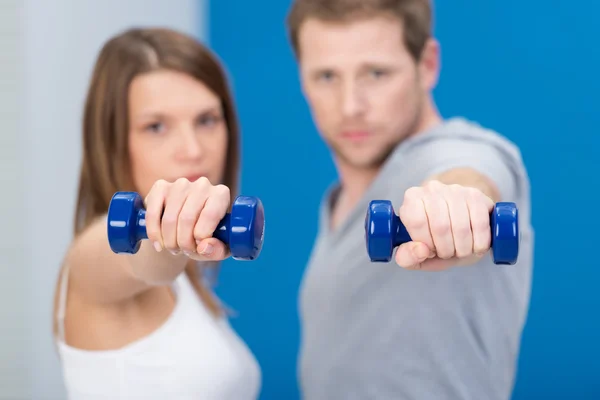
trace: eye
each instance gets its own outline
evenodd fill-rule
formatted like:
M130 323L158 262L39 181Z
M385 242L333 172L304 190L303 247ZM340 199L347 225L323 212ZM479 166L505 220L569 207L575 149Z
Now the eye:
M371 77L377 79L379 79L386 76L389 73L386 70L378 68L374 68L369 71L370 78Z
M328 82L332 81L335 77L335 75L333 71L322 71L318 73L317 73L316 77L317 81Z
M153 133L160 133L164 131L164 124L160 122L156 122L150 124L145 127L145 131L147 131Z
M222 118L219 116L214 115L210 114L204 114L206 115L201 115L197 120L197 124L201 127L205 127L209 128L214 126L220 122Z

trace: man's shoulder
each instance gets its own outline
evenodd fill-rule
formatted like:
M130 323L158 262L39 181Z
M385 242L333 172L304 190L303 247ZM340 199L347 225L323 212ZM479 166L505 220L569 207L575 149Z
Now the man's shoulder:
M448 140L470 142L485 142L513 150L519 152L518 146L503 133L495 129L481 124L481 123L462 117L453 117L445 120L437 126L416 136L412 144L416 146L428 143L428 142Z
M415 166L442 163L449 159L487 159L491 157L499 159L517 169L525 169L522 154L518 145L501 132L464 117L452 117L432 128L412 137L400 144L390 159L390 164L409 166Z
M494 179L506 194L507 198L515 198L519 196L529 196L528 173L519 147L506 136L498 131L463 117L455 117L446 120L434 127L410 138L395 151L384 171L380 186L388 190L388 196L402 197L406 189L411 186L420 185L426 178L455 167L471 167L481 171Z

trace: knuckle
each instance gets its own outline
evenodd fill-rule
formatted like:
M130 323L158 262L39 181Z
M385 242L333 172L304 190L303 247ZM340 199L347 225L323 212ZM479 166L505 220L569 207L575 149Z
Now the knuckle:
M188 179L183 177L179 177L174 183L175 186L179 188L186 187L190 183Z
M414 186L406 190L405 193L404 198L409 201L414 200L420 199L423 195L423 188Z
M203 188L211 186L211 182L210 181L207 177L203 176L202 176L194 182L195 185Z
M146 203L153 198L155 194L160 193L165 193L167 189L169 183L164 180L160 179L160 180L155 181L151 188L150 189L144 201Z
M489 224L489 220L485 218L478 218L471 221L472 226L474 231L486 233L490 228Z
M466 224L459 224L453 228L454 235L460 238L467 238L471 237L471 229L470 225Z
M431 192L436 191L443 186L442 183L437 180L429 180L424 186L424 188Z
M437 252L437 256L442 259L451 259L455 255L453 249L439 249Z
M225 198L229 198L231 193L230 194L230 189L226 185L220 184L214 187L215 194L216 193Z
M153 185L155 189L161 190L165 189L169 184L166 180L162 179L158 179Z
M458 184L452 184L448 186L448 188L449 192L454 195L459 195L464 193L465 188L462 186Z
M451 231L451 227L449 221L443 220L438 220L440 219L436 220L432 220L430 224L430 228L433 234L439 236L443 236L448 235Z
M178 243L178 247L186 251L190 251L190 252L195 250L195 245L194 247L193 241L189 236L189 235L184 236L178 235L177 241Z
M415 212L411 212L410 208L401 208L399 213L402 221L406 228L410 228L414 230L419 230L423 229L427 227L427 220L419 214Z
M462 248L457 248L455 252L456 257L461 258L465 258L471 255L472 253L469 249L465 247L460 247Z
M162 226L167 228L171 228L177 225L177 220L178 220L177 216L171 213L166 213L162 218Z
M183 227L190 227L194 225L196 221L196 216L194 213L190 212L182 212L179 218L179 224Z
M477 189L472 187L467 187L469 188L465 188L466 192L467 192L467 196L469 199L477 201L481 199L482 192Z
M482 254L486 253L489 249L489 246L481 244L481 245L476 246L474 249L474 253L477 254Z
M460 252L457 250L455 257L459 259L465 259L471 256L472 254L471 252L465 251L460 251Z

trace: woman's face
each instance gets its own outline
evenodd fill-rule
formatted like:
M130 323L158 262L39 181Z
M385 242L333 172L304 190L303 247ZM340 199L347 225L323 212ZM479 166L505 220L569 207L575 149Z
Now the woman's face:
M201 82L183 73L165 70L160 70L137 76L132 82L129 89L129 152L134 183L141 196L145 197L155 182L162 179L172 182L182 177L193 181L205 175L213 184L222 183L226 160L228 134L220 99Z

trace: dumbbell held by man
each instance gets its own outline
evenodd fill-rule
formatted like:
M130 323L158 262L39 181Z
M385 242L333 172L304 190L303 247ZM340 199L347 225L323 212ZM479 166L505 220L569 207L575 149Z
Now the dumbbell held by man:
M257 197L239 196L233 201L231 212L225 215L212 235L228 246L232 257L237 260L255 260L259 255L263 247L265 217L262 202ZM134 254L140 249L141 241L148 238L145 223L146 212L141 196L135 192L118 192L113 195L109 206L107 226L108 232L108 241L113 252Z
M390 200L371 200L365 219L365 239L368 254L372 262L389 262L392 257L393 249L412 240L406 228L394 210ZM498 202L494 206L490 215L491 241L491 247L493 262L497 265L514 265L518 258L520 236L518 220L518 209L515 203L509 202Z

